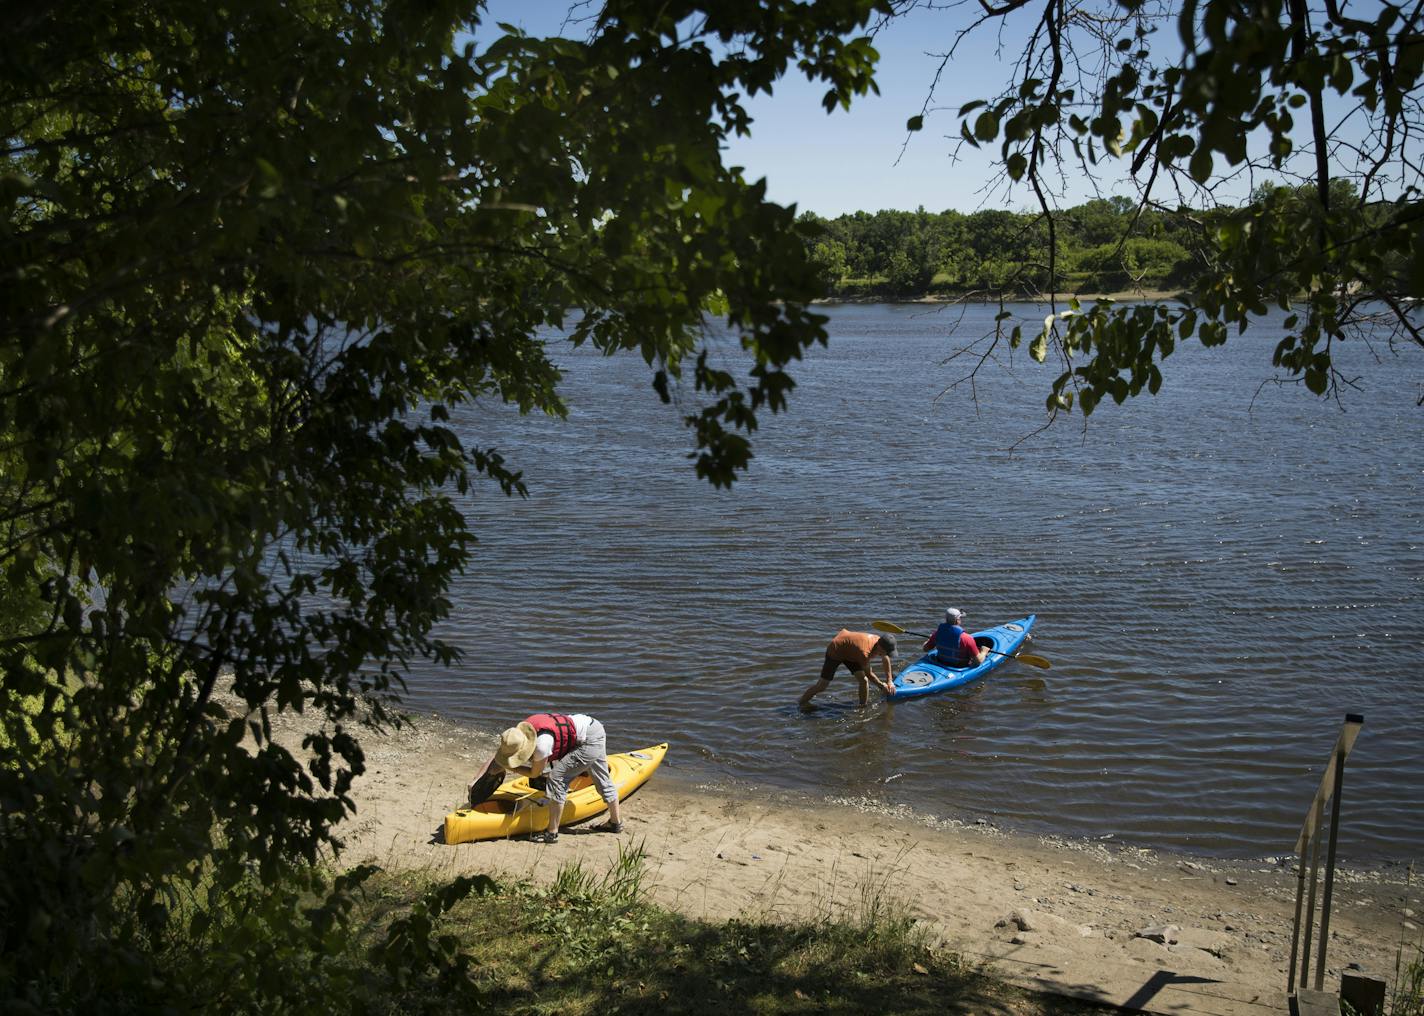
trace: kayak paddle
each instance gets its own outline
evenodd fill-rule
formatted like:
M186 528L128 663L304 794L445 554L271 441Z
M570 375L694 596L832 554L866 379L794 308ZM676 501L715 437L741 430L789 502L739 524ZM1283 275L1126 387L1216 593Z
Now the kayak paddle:
M1006 656L1041 669L1051 669L1051 663L1048 659L1034 654L1022 653L1005 653L985 647L981 647L987 652L994 655ZM923 638L931 637L919 632L910 631L888 621L878 620L872 622L872 626L879 631L895 634L907 634Z

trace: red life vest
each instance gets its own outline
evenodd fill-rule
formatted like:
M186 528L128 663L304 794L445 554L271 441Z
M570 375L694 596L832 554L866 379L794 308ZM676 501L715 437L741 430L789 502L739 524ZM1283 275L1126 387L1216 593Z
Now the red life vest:
M577 747L577 741L574 722L568 715L553 713L541 713L528 716L525 720L535 728L536 736L547 733L553 737L553 749L549 757L550 763L566 755Z

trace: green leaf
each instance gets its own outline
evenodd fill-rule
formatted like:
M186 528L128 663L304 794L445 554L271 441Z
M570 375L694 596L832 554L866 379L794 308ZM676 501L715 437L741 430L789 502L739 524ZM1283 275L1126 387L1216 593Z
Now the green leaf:
M993 110L985 110L975 121L973 132L975 137L978 141L985 142L992 140L997 136L1000 121L998 116Z
M1213 160L1211 152L1204 146L1198 145L1192 155L1189 164L1189 171L1193 180L1200 184L1204 184L1211 177L1213 169Z
M908 119L906 126L906 130L913 132L921 130L923 126L923 115L916 115Z
M258 182L257 193L262 199L272 199L281 191L283 183L281 174L272 162L262 156L256 156L254 162Z

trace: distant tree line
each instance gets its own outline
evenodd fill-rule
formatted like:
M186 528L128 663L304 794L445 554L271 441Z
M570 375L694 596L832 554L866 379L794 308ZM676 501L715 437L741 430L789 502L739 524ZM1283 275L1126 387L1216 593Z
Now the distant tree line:
M887 210L846 214L830 220L805 212L800 220L818 227L821 234L811 242L812 256L832 297L901 298L971 295L1029 297L1050 292L1088 294L1179 291L1191 287L1207 264L1203 255L1212 235L1241 210L1221 207L1195 213L1140 206L1131 199L1119 196L1092 200L1058 213L1055 219L1057 255L1050 278L1049 239L1044 216L1037 210L1017 212L989 208L972 213ZM1265 183L1252 194L1250 204L1257 204L1289 189ZM1354 197L1350 181L1336 181L1342 198Z

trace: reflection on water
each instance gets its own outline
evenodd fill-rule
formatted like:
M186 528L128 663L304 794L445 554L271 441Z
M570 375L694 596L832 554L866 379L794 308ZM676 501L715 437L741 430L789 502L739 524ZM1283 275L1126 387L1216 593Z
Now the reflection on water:
M977 403L942 391L958 372L939 364L955 346L946 317L914 307L863 306L832 309L832 343L799 366L790 414L763 421L751 474L732 491L714 491L693 477L678 409L658 403L641 360L559 351L572 411L569 420L522 419L497 407L469 408L459 422L469 440L497 448L526 474L531 497L509 501L487 483L462 502L480 540L474 566L451 590L456 611L442 633L467 653L460 668L418 671L411 683L411 704L491 732L538 708L586 711L605 721L612 751L670 739L667 767L693 777L836 796L865 796L939 815L990 816L1001 825L1233 856L1279 855L1289 850L1345 712L1367 718L1347 775L1341 853L1353 861L1418 856L1424 840L1421 650L1421 410L1414 405L1421 351L1379 364L1358 348L1341 350L1362 386L1341 408L1291 389L1261 388L1275 340L1267 329L1212 351L1187 346L1171 359L1161 395L1101 407L1085 430L1076 418L1007 451L1038 426L1051 370L1018 358L978 376ZM874 617L929 631L949 604L968 608L972 627L1037 613L1031 651L1054 662L1047 672L1012 664L957 692L862 710L844 672L805 716L794 702L816 676L827 639L842 626L866 631ZM992 311L976 308L963 337L986 327ZM722 365L740 370L730 344Z

